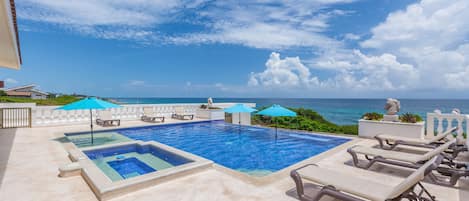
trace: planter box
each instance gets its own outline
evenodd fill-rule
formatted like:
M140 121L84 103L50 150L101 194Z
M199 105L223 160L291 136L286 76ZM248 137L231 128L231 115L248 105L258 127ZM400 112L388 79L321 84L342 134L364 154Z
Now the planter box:
M423 139L425 134L425 122L409 123L398 122L378 121L365 120L361 119L359 122L359 137L372 138L379 134L383 134L390 135L406 137Z
M201 119L218 120L224 120L225 118L225 114L223 109L198 109L196 112L196 117Z

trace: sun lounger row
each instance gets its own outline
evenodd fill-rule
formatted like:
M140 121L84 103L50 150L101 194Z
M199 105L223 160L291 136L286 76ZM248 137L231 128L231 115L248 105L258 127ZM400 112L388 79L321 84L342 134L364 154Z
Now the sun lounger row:
M96 119L96 123L97 125L106 126L120 126L120 119L113 119L111 111L107 110L101 110L99 111L98 112L98 118ZM154 123L161 123L165 122L165 117L160 115L155 114L155 113L151 107L144 107L143 109L143 113L140 119L145 122ZM189 114L185 112L183 107L176 107L174 112L171 116L172 118L180 120L193 120L194 116L193 114Z
M292 171L291 176L295 182L298 195L301 201L312 200L319 200L326 195L341 200L351 201L364 200L400 200L404 199L411 200L437 200L425 188L420 182L426 177L430 178L433 183L448 186L454 186L460 178L469 176L469 171L465 163L456 162L455 159L461 151L467 151L467 147L459 144L457 139L451 139L450 135L458 129L453 128L440 136L425 140L414 139L402 137L380 135L376 137L379 144L379 148L367 147L358 145L351 147L346 151L352 155L352 161L354 166L360 168L367 169L378 163L414 169L416 170L398 185L393 186L375 182L362 178L358 178L339 172L322 168L313 164L307 165ZM317 196L311 196L305 193L304 185L302 179L309 181L322 187ZM400 145L405 145L408 147L418 147L422 154L403 152L395 148ZM365 162L359 162L359 156L364 156ZM419 186L420 192L416 192L416 186Z

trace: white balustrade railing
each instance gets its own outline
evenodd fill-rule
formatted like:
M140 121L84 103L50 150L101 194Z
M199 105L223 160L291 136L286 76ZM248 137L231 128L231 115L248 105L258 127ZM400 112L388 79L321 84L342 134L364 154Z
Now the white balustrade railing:
M461 114L456 114L448 113L444 114L432 113L427 113L426 130L427 135L439 135L443 133L447 130L451 128L456 126L460 128L456 131L458 139L459 138L463 138L463 133L468 133L469 129L469 115Z
M89 110L72 110L68 111L62 110L55 110L60 106L37 106L32 108L32 126L43 126L66 125L86 123L89 123L90 119ZM174 113L176 108L183 108L185 113L194 115L202 103L188 103L186 104L142 104L120 105L123 107L110 109L112 114L113 118L124 120L138 120L143 114L143 107L151 107L155 115L164 116L169 118ZM213 106L217 107L226 108L232 106L237 103L214 103ZM93 119L98 118L98 113L93 110ZM255 103L243 103L248 106L255 107Z

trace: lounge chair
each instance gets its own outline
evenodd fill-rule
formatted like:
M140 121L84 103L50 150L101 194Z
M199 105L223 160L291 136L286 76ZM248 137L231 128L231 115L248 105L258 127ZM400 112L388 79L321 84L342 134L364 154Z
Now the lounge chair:
M107 126L120 126L120 119L114 119L113 120L111 111L107 110L102 110L98 111L98 117L96 120L96 124L102 126L106 127Z
M151 107L144 107L143 110L143 115L141 116L141 120L145 122L156 123L163 123L165 121L165 117L163 116L158 116L154 115L153 110Z
M454 162L452 156L445 155L444 151L456 143L457 139L454 139L438 147L433 149L422 155L390 150L385 150L376 148L361 146L357 145L349 148L347 151L351 154L354 166L367 169L376 163L380 163L416 169L420 168L425 163L435 156L441 155L444 159L441 163L445 165L435 169L442 175L450 177L449 181L442 181L433 175L431 178L437 184L452 186L456 184L460 177L469 176L469 171L465 169L466 165ZM359 164L358 155L364 155L368 162L365 164Z
M291 176L295 182L298 196L301 201L317 201L326 196L330 196L340 200L349 201L360 201L364 200L383 201L390 201L406 199L413 200L436 200L422 184L421 181L433 170L438 167L442 160L441 156L436 156L421 166L413 173L396 185L387 184L383 182L376 182L365 178L353 176L337 171L326 169L313 164L307 165L291 171ZM314 196L306 195L302 179L307 180L317 185L322 186L321 190ZM417 192L416 186L420 186L420 192Z
M375 136L375 139L377 139L381 148L384 149L391 150L395 148L399 145L402 145L415 146L433 148L446 142L450 140L448 137L454 132L459 129L457 128L459 127L454 127L441 134L428 139L422 139L405 137L389 135L380 134Z
M189 114L185 113L184 108L185 107L175 107L175 111L172 115L172 118L182 120L193 120L194 116L193 114Z

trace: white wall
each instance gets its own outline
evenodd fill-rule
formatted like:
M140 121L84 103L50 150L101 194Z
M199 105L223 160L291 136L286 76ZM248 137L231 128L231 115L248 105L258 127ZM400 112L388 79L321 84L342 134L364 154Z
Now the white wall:
M242 125L251 125L251 113L233 113L232 116L232 123L234 124L238 124L240 123ZM241 116L241 123L239 120Z
M89 110L71 110L73 111L54 110L60 106L36 106L32 113L33 126L44 126L61 125L82 124L89 123L90 119L89 114ZM174 112L176 107L183 107L185 113L191 114L195 115L197 111L202 103L191 103L187 104L143 104L121 105L123 107L110 109L112 113L113 118L124 120L138 120L143 113L143 107L152 107L155 114L160 116L164 116L170 118ZM214 103L214 107L229 108L237 103ZM255 107L255 103L243 103L250 107ZM93 119L96 119L96 112L93 110Z

